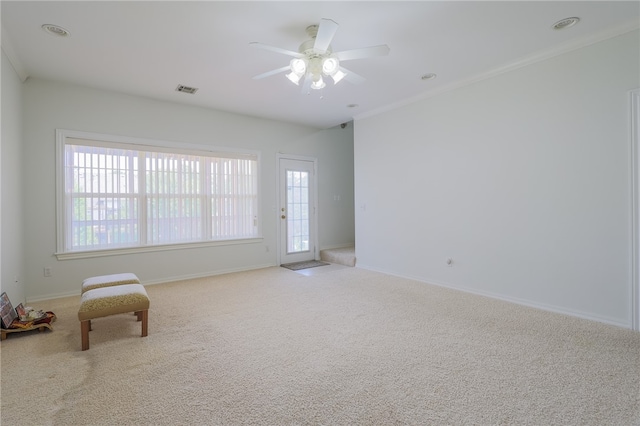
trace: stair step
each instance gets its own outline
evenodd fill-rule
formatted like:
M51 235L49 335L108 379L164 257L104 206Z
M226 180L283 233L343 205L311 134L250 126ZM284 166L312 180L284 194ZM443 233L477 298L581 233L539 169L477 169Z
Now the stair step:
M356 263L355 251L355 247L342 247L344 248L326 249L320 251L320 259L327 262L339 264L353 267Z

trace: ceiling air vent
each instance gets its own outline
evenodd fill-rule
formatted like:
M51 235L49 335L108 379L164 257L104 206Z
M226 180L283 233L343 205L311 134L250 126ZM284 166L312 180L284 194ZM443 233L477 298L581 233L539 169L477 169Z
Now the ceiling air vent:
M183 85L178 85L175 90L179 92L189 93L190 94L195 94L195 92L199 89L197 88L191 87Z

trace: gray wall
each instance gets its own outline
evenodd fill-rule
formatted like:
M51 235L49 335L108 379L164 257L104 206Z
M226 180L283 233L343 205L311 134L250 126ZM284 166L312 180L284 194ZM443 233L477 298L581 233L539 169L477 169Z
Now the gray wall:
M353 139L353 123L347 123L344 128L339 126L309 135L288 145L280 151L284 154L296 154L304 156L314 156L318 158L318 204L320 225L319 230L319 245L321 249L351 246L355 243L354 202L354 185L353 166L354 162ZM322 151L317 149L323 147Z
M339 129L322 130L206 109L158 101L71 85L29 78L24 85L24 160L22 164L25 197L24 230L27 287L26 292L27 299L34 300L79 293L80 280L88 276L124 271L136 272L144 284L275 265L277 257L276 174L276 154L280 152L318 157L319 167L319 194L323 197L345 191L345 196L353 200L353 133ZM56 128L187 143L256 150L261 153L261 204L264 241L258 243L221 246L59 261L54 255L56 249L55 156L55 132ZM320 248L344 245L354 242L353 203L329 204L321 202L319 214ZM43 277L44 266L51 267L52 277ZM337 171L340 181L326 177Z
M629 122L629 90L639 87L640 40L638 30L393 110L355 121L355 177L356 247L359 266L627 327L631 327L631 188ZM454 261L450 268L445 262L450 256Z
M24 172L22 166L22 84L3 50L1 58L1 91L2 95L1 104L1 144L0 148L1 166L0 180L1 184L0 214L1 258L1 276L0 291L6 291L13 305L26 302L25 297L24 283L26 278L25 273L23 235L23 199L25 192L21 177Z

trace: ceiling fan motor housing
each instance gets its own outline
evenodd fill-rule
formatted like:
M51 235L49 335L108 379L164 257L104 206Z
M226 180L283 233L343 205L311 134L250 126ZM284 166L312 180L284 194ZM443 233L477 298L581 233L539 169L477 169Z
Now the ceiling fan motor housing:
M298 50L304 57L306 68L304 74L309 73L313 82L319 82L323 74L328 76L333 74L334 70L330 73L326 72L324 63L332 54L331 46L327 46L326 52L317 52L314 48L319 25L311 25L306 28L307 33L311 38L307 40L300 45ZM337 58L333 58L335 59L337 65ZM294 71L292 66L292 71Z
M315 38L311 38L300 45L298 50L301 54L308 55L314 52L314 50ZM326 54L331 54L332 51L330 46L326 49Z

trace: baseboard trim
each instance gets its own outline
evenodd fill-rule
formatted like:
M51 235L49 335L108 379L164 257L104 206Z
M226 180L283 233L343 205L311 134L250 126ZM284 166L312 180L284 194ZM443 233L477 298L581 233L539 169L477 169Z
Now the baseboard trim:
M239 268L231 268L195 274L180 275L161 279L142 281L142 284L146 286L166 283L170 282L201 278L238 272L242 272L278 266L274 263L267 263L269 264L252 265L254 266ZM56 293L27 298L27 303L32 303L62 298L78 296L81 294L80 283L78 283L78 289L70 292Z
M185 280L203 278L220 275L239 272L243 272L277 266L275 263L264 264L255 265L248 267L236 268L232 268L219 270L202 273L177 276L153 280L144 281L142 284L145 285L153 285L166 283Z
M414 276L399 274L366 265L359 264L355 267L397 277L404 278L420 282L426 284L460 291L503 301L546 311L569 316L611 325L627 329L633 329L632 324L628 322L624 322L617 319L562 307L554 305L546 304L504 295L487 291L474 289L468 287L460 286Z

